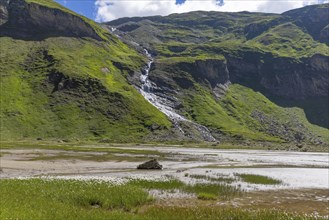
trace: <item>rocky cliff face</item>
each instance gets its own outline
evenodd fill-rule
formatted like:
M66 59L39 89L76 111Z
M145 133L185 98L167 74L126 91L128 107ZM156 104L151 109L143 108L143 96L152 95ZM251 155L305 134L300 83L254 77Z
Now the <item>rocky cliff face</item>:
M41 5L33 3L28 3L23 0L1 0L0 7L0 36L9 36L21 38L30 38L38 39L51 36L85 37L90 37L98 40L102 40L91 26L80 17L74 15L55 8L51 8Z
M179 65L181 69L189 73L191 73L195 81L200 82L204 81L210 84L212 88L216 87L219 84L224 84L228 82L229 80L229 70L228 72L226 60L213 59L209 58L210 59L202 60L196 60L195 62L191 63L180 63Z
M161 61L156 61L156 62L153 68L154 73L150 74L150 79L158 85L158 86L166 88L167 91L172 91L172 95L173 95L182 89L188 89L194 87L195 84L201 84L207 87L215 92L218 88L223 86L230 82L229 72L227 67L227 63L225 59L207 58L209 59L197 59L192 62L183 61L179 61L172 63L168 63Z
M1 25L7 22L8 20L8 2L6 1L1 0L0 3L0 25Z
M260 54L253 54L245 53L242 58L230 57L228 59L228 68L232 82L242 83L258 90L261 86L274 95L280 96L291 99L301 99L313 97L328 97L329 81L328 75L324 74L329 72L328 61L329 57L321 55L315 55L309 58L304 58L300 61L293 59L268 57L262 59ZM252 57L254 58L251 60L246 57Z
M159 73L150 77L160 85L172 87L173 83L182 88L188 88L193 86L193 82L200 83L213 89L221 85L227 84L228 82L239 83L258 90L265 90L272 95L279 96L290 99L300 100L315 97L329 97L329 80L328 75L324 74L329 72L329 57L318 54L311 57L300 60L296 60L291 58L273 57L270 55L264 56L264 54L246 52L239 55L241 56L233 56L226 54L227 61L215 59L197 60L193 62L179 62L175 64L168 64L158 63L155 67L155 71ZM188 75L192 76L189 79Z

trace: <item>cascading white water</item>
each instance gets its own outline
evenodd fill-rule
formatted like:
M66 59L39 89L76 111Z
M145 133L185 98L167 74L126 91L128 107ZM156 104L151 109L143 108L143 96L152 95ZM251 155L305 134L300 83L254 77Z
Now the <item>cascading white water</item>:
M168 100L155 94L153 91L154 88L156 88L156 85L149 80L149 73L151 69L152 65L154 61L152 56L151 55L148 51L148 50L144 49L144 51L149 60L147 66L146 65L143 75L142 73L140 78L142 85L140 91L141 93L145 98L147 100L154 106L162 112L167 116L173 121L175 122L180 121L185 121L188 119L186 119L182 116L176 113L170 106L169 106L165 104L169 101Z
M168 99L157 95L154 91L157 87L155 83L151 82L149 79L149 74L154 60L152 56L148 51L149 50L144 49L144 51L149 60L143 72L140 77L140 80L142 84L140 92L144 97L147 100L154 106L166 115L173 122L175 126L181 133L186 134L180 126L178 122L185 122L189 123L193 126L198 130L205 140L210 141L217 141L211 134L208 128L195 122L189 120L175 112L175 111L170 105Z
M188 123L192 127L199 131L200 134L204 140L214 142L212 141L217 141L212 135L208 128L195 122L191 121L187 119L183 116L175 112L175 110L171 107L174 104L171 97L166 96L165 93L158 92L156 91L161 91L161 88L158 88L156 84L149 79L149 74L153 64L154 60L152 56L147 49L144 49L144 52L148 59L148 62L143 72L140 77L141 84L141 88L139 90L143 97L154 106L168 117L173 123L176 128L185 136L190 136L189 131L184 132L181 127L181 123ZM108 27L111 33L116 35L119 39L123 39L122 38L120 33L122 33L114 27ZM141 45L131 40L130 43L139 48Z
M151 66L154 61L152 57L146 49L144 49L144 51L147 56L149 60L145 69L145 70L144 74L141 74L141 78L140 78L142 85L142 90L146 92L151 93L152 87L152 85L149 79L148 79Z
M171 107L173 103L169 99L169 98L162 95L156 94L155 90L159 90L155 83L151 82L149 79L149 74L154 60L152 56L147 49L144 49L144 52L148 59L148 63L140 77L140 80L142 84L141 87L140 92L146 100L167 116L173 123L176 128L184 135L186 134L180 126L180 122L185 122L190 124L199 131L203 138L208 141L217 141L211 134L208 128L195 122L191 121L187 119L181 115L175 112L175 110ZM120 32L114 27L109 27L111 33L116 35L117 37L121 39ZM139 48L140 44L137 43L132 41L130 42Z

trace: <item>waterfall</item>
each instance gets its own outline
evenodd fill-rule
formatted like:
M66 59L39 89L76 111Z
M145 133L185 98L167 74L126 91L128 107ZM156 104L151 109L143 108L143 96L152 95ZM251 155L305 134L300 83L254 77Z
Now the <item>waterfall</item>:
M147 64L147 65L144 70L144 74L141 74L141 78L140 78L142 85L142 89L144 92L151 93L152 91L152 85L149 79L148 80L150 69L151 71L151 67L154 61L152 57L148 51L149 50L144 49L144 51L149 60Z
M207 141L217 141L211 134L208 128L195 122L189 120L175 112L175 111L170 105L171 101L166 97L157 95L156 92L157 88L156 84L149 79L149 74L151 70L154 60L152 56L147 49L144 49L144 52L148 59L148 62L145 68L140 77L140 80L142 84L141 87L140 92L144 97L149 102L168 117L170 118L176 128L183 134L186 134L180 126L178 122L185 122L190 124L199 131L203 138Z
M149 60L148 61L147 65L144 70L140 77L140 80L142 84L140 91L141 93L145 98L147 100L154 106L175 122L182 121L186 121L187 119L180 115L175 112L174 109L167 105L168 104L168 100L155 94L154 91L156 87L155 83L151 82L149 78L149 74L154 60L152 56L148 51L148 50L144 49L144 51Z
M141 86L139 91L147 101L168 117L172 122L176 129L177 129L185 136L190 136L191 138L191 133L188 129L184 131L181 127L183 123L188 125L183 127L192 127L199 131L199 135L200 134L204 140L212 142L217 141L212 135L210 131L207 127L192 121L177 113L172 106L174 106L174 100L173 102L174 97L169 97L163 92L161 92L161 86L160 88L153 82L149 78L149 74L152 68L153 62L154 64L154 59L147 49L144 48L144 53L148 59L147 65L145 67L140 77ZM119 30L114 27L109 27L109 29L112 34L116 35L119 39L123 40L125 38L122 38ZM136 47L140 47L141 45L133 41L128 41Z

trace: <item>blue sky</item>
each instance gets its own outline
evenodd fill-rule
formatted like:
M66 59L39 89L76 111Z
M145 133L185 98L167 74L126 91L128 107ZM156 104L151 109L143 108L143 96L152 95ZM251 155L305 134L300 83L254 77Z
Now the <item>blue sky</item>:
M306 5L329 2L329 0L54 0L70 9L91 19L101 22L109 21L123 17L143 16L166 15L173 13L181 13L198 10L210 11L228 11L232 12L241 11L280 13L292 9L301 7Z
M95 1L91 0L57 0L55 1L70 9L91 19L95 19L96 15Z

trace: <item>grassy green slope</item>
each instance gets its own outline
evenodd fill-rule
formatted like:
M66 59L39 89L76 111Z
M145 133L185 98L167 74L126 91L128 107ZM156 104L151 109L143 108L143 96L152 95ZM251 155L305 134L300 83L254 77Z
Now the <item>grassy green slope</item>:
M98 41L87 38L82 39L62 37L48 38L42 41L30 41L18 40L7 37L0 37L1 53L0 65L1 79L0 109L1 125L1 139L23 138L27 137L56 138L107 138L113 141L141 141L147 135L151 133L151 127L156 126L160 131L169 128L171 124L166 117L142 97L133 86L129 85L125 77L137 70L144 64L145 60L133 50L114 37L107 38L103 35L104 41ZM51 1L36 1L41 4L62 9L62 7ZM98 26L96 29L101 30Z
M272 102L259 92L256 92L251 89L238 84L232 84L225 95L218 102L214 98L212 92L199 86L196 90L190 90L187 94L184 103L187 117L216 131L219 131L238 140L248 140L282 142L290 141L297 138L301 141L314 143L329 142L329 130L312 124L308 122L302 109L294 107L292 108L284 108L277 105Z
M154 45L157 51L158 57L180 57L191 56L191 54L197 56L218 56L218 53L228 53L232 55L236 54L239 51L248 51L258 53L266 53L271 54L275 57L286 57L298 59L305 57L310 57L315 54L321 54L329 57L329 48L326 44L316 41L308 34L302 31L300 27L298 27L292 23L288 22L274 27L254 38L249 40L243 37L243 35L237 38L233 35L231 33L225 34L220 38L214 40L203 42L203 44L197 44L174 41L167 42ZM180 48L180 50L174 49L172 48Z
M256 47L266 52L269 52L282 57L298 57L296 58L311 56L317 53L322 54L329 56L329 49L327 45L320 43L316 41L308 34L304 32L298 27L292 23L288 22L277 26L273 28L251 40L245 43L249 46Z

